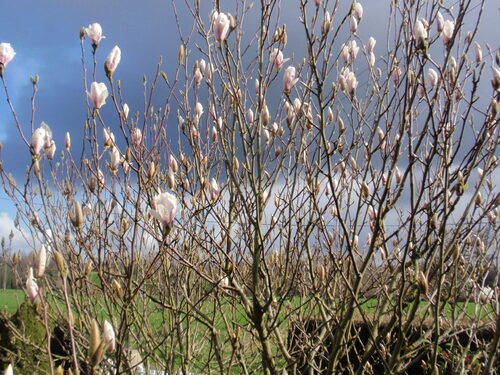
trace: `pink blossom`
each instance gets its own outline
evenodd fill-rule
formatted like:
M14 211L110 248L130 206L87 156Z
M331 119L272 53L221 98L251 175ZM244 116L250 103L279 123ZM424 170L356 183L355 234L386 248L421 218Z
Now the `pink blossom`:
M414 27L413 32L414 39L416 40L419 47L423 47L428 37L427 29L426 28L424 24L425 20L423 19L421 20L417 20Z
M358 82L354 72L349 72L346 78L346 83L348 91L352 94L356 89L358 85Z
M136 147L137 147L141 144L142 138L142 132L140 128L133 128L131 132L131 136L132 144Z
M454 22L451 20L446 20L443 25L442 30L440 35L446 45L449 41L450 41L453 35L455 26Z
M350 57L350 53L349 46L344 44L342 44L341 49L341 54L340 54L342 59L344 63L346 63L348 62Z
M115 139L114 135L109 129L105 128L103 128L104 147L106 148L109 147L113 147L115 143Z
M38 278L43 277L45 270L46 266L47 256L46 248L44 244L42 244L38 256L37 271L36 273Z
M91 86L91 90L89 95L95 109L99 109L106 103L106 99L108 96L108 91L106 86L105 83L102 83L92 82Z
M52 139L50 148L48 150L48 154L47 156L49 160L53 160L54 156L55 156L56 146L54 141Z
M33 276L33 271L30 267L30 270L29 275L26 282L26 289L27 295L32 304L36 302L39 295L39 288Z
M116 339L114 330L111 324L106 320L104 321L103 332L103 338L106 345L106 351L109 353L113 352L116 348Z
M127 119L129 114L129 107L127 103L124 103L122 107L123 111L123 115L125 119Z
M437 85L439 78L438 74L434 69L430 68L428 71L427 76L427 78L431 87L433 88Z
M119 47L118 46L114 46L114 47L109 54L105 62L105 66L106 76L111 77L120 62L121 58L121 51Z
M254 111L253 113L252 109L248 109L247 114L247 120L249 124L252 124L254 121Z
M156 196L153 199L151 212L154 217L161 222L164 227L168 227L171 226L174 220L177 208L177 204L176 199L174 195L167 192L156 194Z
M358 26L358 21L353 15L350 20L350 30L352 33L356 33Z
M89 25L89 26L85 28L85 31L88 37L91 39L93 46L97 47L101 40L105 38L106 37L102 35L102 28L100 24L98 23L94 23Z
M222 13L218 13L217 16L214 27L215 27L215 37L217 41L222 42L224 41L226 37L229 30L230 25L230 21L226 14Z
M3 67L6 67L9 62L13 59L16 54L10 43L0 43L0 65L3 65Z
M332 22L331 20L331 16L329 11L326 11L324 17L322 24L322 31L323 35L325 35L329 33L331 29Z
M43 148L45 144L47 135L46 130L42 127L40 127L35 130L32 135L31 145L32 149L34 155L38 155Z
M370 37L368 41L367 48L368 52L373 52L374 48L376 44L376 40L372 37Z
M194 74L194 80L197 86L198 85L199 85L203 77L202 73L200 69L201 68L196 68Z
M352 6L352 10L353 14L357 21L357 22L361 21L363 14L363 9L362 5L358 2L354 2Z
M298 82L298 78L294 78L296 77L296 72L295 67L291 66L289 66L285 71L283 79L284 92L290 92L290 91L294 85Z
M200 102L197 102L195 106L195 111L198 118L198 119L201 118L202 114L204 113L203 106Z
M437 32L440 33L442 32L444 25L444 18L442 14L438 11L436 18Z
M277 48L274 48L270 56L270 59L272 63L277 67L275 68L281 69L283 65L288 59L285 60L283 55L282 51Z

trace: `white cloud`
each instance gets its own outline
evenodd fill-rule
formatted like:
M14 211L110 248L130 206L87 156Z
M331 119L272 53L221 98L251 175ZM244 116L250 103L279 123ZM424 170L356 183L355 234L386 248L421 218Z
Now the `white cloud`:
M29 248L26 239L26 234L15 227L14 221L7 212L0 212L0 239L5 237L6 246L9 246L9 237L12 232L14 236L12 239L12 246L11 250L16 252L19 250L23 251Z

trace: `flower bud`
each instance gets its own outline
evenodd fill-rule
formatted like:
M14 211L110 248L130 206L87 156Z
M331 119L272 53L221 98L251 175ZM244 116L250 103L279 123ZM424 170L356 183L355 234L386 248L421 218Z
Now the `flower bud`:
M39 278L43 277L45 272L47 256L45 244L42 244L38 256L38 262L37 266L36 277Z
M322 32L325 37L329 32L330 32L332 24L331 17L329 11L326 11L324 17L322 25Z
M350 31L354 34L356 33L358 26L358 22L357 20L353 15L350 20Z
M359 22L361 21L363 14L363 9L362 5L358 2L354 2L352 5L352 13L354 18Z
M113 74L121 60L121 51L119 47L115 45L107 57L105 61L105 72L107 77L111 80Z
M170 190L173 190L175 187L175 176L173 172L171 170L168 174L167 178L167 182Z
M10 44L11 43L0 43L0 77L3 76L3 71L9 62L13 59L16 54L16 53Z
M83 213L82 208L79 202L77 200L74 204L74 211L70 211L70 214L69 212L71 222L75 228L80 228L83 223Z
M49 160L53 160L54 156L55 156L56 146L54 141L52 139L51 144L51 145L48 151L48 155L47 156Z
M92 319L91 323L90 332L90 340L89 353L89 357L92 359L95 355L101 343L101 340L99 326L96 320Z
M60 252L56 251L54 253L53 251L53 256L60 274L64 276L66 272L65 263L64 259Z
M98 23L94 23L89 25L89 26L85 28L85 32L90 39L91 39L94 50L98 46L101 40L105 38L106 37L102 35L102 28L100 24Z
M226 39L227 34L231 25L231 20L227 16L227 15L223 13L219 13L215 12L213 16L217 15L217 17L215 17L214 28L215 37L217 41L222 42ZM233 19L233 23L234 25L234 21Z
M12 364L9 364L6 368L3 374L4 375L13 375L13 369Z
M298 78L296 78L296 72L295 67L291 66L289 66L285 71L283 79L283 84L284 92L288 94L293 87L298 81Z
M376 40L372 37L370 37L368 41L367 47L367 51L369 52L373 52L374 50L374 48L376 44Z
M115 351L116 347L116 342L115 333L113 328L111 324L106 320L104 321L103 330L103 336L104 342L106 345L106 351L107 353L111 353Z
M67 152L69 152L71 147L71 142L70 133L68 132L66 132L65 139L65 147Z
M148 180L150 181L155 177L156 173L155 163L154 162L150 162L148 170Z
M91 90L88 94L88 95L96 110L100 109L106 102L106 98L107 98L109 94L106 86L105 83L92 82L91 86Z
M178 164L175 158L172 154L170 154L169 159L169 166L173 173L177 173L178 169Z
M184 46L185 45L181 44L178 51L178 63L179 65L183 65L185 52Z
M434 88L437 86L439 79L438 73L433 69L431 67L428 71L427 76L427 78L431 87Z
M482 50L481 45L477 42L475 42L475 58L476 62L478 65L481 64L482 60Z

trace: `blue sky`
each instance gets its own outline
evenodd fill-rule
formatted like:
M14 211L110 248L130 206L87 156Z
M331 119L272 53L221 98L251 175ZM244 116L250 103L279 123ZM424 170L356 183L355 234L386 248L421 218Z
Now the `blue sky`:
M62 148L65 132L69 130L74 138L81 134L86 115L79 36L80 27L99 21L106 37L99 47L98 81L107 82L101 65L114 44L121 47L122 59L114 78L122 80L122 91L132 113L141 109L143 95L142 76L152 76L160 56L163 56L163 69L167 72L177 64L177 49L180 43L171 0L149 0L140 2L136 0L17 0L2 2L2 21L0 25L0 42L10 42L18 54L7 68L5 75L13 102L25 131L30 137L29 124L31 116L31 92L30 76L40 75L39 91L37 97L35 127L43 120L51 126L58 149ZM13 171L21 178L30 159L29 151L21 142L5 99L5 92L0 91L0 140L3 144L2 158L6 169ZM380 41L376 49L383 52L389 0L364 0L365 17L358 31L362 41L373 35ZM302 27L299 23L298 0L282 0L280 12L281 22L287 24L289 40L285 53L286 57L299 56L303 48ZM498 31L499 11L497 1L487 1L480 31L476 39L483 44L489 43L493 49L498 48ZM15 210L1 191L0 196L0 237L7 234L8 218L14 218ZM184 0L175 2L180 16L182 32L188 33L193 25L185 7ZM259 0L255 0L255 6L247 19L250 38L253 23L258 15ZM208 13L212 7L210 1L201 0L203 18L208 21ZM234 0L221 0L221 10L234 9ZM85 43L85 52L89 58L92 52L88 39ZM341 1L343 7L347 8L351 1Z

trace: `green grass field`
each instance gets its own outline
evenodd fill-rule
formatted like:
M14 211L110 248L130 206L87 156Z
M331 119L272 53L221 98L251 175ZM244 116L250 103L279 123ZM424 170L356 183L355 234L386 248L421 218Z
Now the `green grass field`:
M25 296L23 290L14 290L10 289L2 290L0 288L0 311L5 312L12 314L16 312L19 305L24 302L24 298Z

